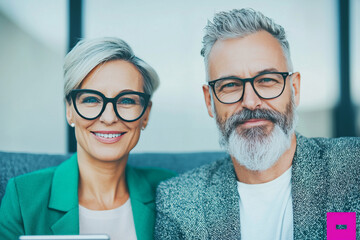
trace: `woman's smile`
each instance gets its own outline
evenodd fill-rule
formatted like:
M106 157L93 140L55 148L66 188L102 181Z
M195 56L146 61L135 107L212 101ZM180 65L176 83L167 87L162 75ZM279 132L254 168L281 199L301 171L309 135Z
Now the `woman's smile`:
M126 132L114 131L91 131L91 132L95 138L97 140L102 143L109 144L115 143L119 141Z

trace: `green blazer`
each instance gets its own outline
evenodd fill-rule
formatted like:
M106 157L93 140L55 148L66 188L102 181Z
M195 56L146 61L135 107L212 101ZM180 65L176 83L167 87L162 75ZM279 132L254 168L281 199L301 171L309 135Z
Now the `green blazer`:
M60 235L79 234L78 184L79 173L76 153L72 157L58 166L41 170L14 178L9 180L0 210L0 240L13 240L17 239L19 235ZM126 179L129 191L133 214L137 239L142 240L153 239L153 234L155 218L155 191L159 182L173 176L174 174L165 170L155 169L143 169L126 166Z

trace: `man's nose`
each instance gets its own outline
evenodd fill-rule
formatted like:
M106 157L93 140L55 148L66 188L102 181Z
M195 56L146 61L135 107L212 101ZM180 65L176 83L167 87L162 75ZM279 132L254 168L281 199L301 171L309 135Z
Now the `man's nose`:
M241 103L242 107L250 110L254 110L260 107L261 103L261 99L259 97L256 93L253 87L250 82L246 82L244 86L244 90L243 97Z
M106 125L110 125L118 121L120 121L119 120L114 110L113 105L111 102L108 102L103 113L102 113L100 117L100 121L106 124Z

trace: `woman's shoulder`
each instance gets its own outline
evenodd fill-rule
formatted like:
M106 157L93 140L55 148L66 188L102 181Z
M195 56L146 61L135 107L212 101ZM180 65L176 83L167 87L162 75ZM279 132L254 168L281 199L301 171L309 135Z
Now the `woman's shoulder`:
M33 172L27 173L13 178L8 182L12 182L18 187L24 186L26 190L27 185L28 186L42 186L48 182L50 178L51 179L57 166L53 167L51 167L43 169L37 170Z
M59 165L38 170L15 177L9 180L8 184L7 191L15 190L19 193L26 194L30 194L38 193L42 191L47 192L51 186L54 175L57 169L62 168L70 168L65 165L69 165L70 161L73 157L63 162Z
M24 208L28 211L33 208L37 209L37 206L43 205L47 206L45 202L49 197L54 170L57 167L52 167L21 175L13 178L8 181L4 196L1 202L2 207L6 214L15 214L15 212L19 211ZM14 204L19 204L19 210L8 206L14 206ZM1 216L4 213L0 213Z

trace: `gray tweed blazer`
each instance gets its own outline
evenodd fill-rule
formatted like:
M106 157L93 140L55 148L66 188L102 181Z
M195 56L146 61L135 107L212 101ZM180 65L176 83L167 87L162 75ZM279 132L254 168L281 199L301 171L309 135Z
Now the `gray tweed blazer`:
M297 134L297 145L292 167L292 189L293 205L294 239L326 239L326 212L357 212L357 236L360 236L360 154L360 138L340 138L336 139L314 138L307 138ZM226 158L204 166L160 184L157 190L157 216L155 230L155 239L241 239L240 231L239 200L239 195L237 191L236 175L230 158Z

